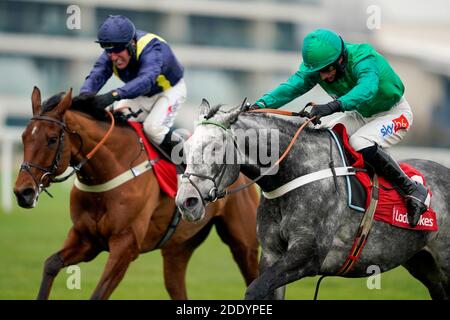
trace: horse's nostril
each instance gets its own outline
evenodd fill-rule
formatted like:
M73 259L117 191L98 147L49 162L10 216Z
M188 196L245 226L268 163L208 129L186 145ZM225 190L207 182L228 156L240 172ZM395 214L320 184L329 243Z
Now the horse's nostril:
M35 189L31 187L26 188L22 189L21 187L18 187L14 188L14 193L16 197L17 203L20 207L25 208L32 208L36 204L37 198L37 194Z
M24 190L21 193L24 198L26 198L33 197L35 192L33 188L28 188Z
M194 197L190 197L185 200L185 206L187 209L191 209L194 208L198 205L199 201L199 199Z
M32 188L27 188L21 191L15 191L15 192L19 205L29 205L34 200L35 194L35 190Z

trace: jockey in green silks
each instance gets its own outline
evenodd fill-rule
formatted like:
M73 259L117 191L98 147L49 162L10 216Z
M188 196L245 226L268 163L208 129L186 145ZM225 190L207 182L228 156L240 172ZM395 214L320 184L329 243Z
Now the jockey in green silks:
M324 104L315 104L309 115L317 117L313 121L316 125L321 123L320 118L337 112L344 112L340 116L320 127L332 127L339 122L346 127L350 144L379 175L383 176L397 186L406 198L409 222L412 227L418 224L421 214L425 212L430 198L427 190L422 184L412 180L407 176L392 157L383 150L396 144L403 139L413 122L413 115L409 104L404 96L404 85L387 60L368 44L355 44L344 42L340 36L331 30L319 29L307 35L304 40L302 50L303 61L298 71L277 87L260 98L249 108L278 108L307 92L318 84L331 96L336 99Z

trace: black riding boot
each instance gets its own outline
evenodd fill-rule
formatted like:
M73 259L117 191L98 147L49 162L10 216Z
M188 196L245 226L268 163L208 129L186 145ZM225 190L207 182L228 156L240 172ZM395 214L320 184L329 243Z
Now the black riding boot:
M183 145L186 140L186 137L183 137L176 133L171 130L166 134L163 140L159 146L163 150L165 154L163 154L169 161L173 162L176 166L177 181L178 187L181 182L181 176L184 172L186 167L184 159L183 150Z
M366 148L359 151L363 156L364 160L372 167L377 174L384 177L397 186L403 194L406 199L406 203L408 212L408 221L411 227L415 227L419 221L421 216L427 209L425 202L428 195L428 190L421 184L410 179L403 171L395 160L381 148L376 145L371 147Z

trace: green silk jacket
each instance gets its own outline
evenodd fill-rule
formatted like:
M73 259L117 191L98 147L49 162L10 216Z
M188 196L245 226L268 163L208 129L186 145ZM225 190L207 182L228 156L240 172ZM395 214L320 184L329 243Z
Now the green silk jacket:
M355 44L345 43L348 53L348 62L344 74L337 80L332 83L328 83L320 79L319 72L306 72L303 63L300 66L299 70L286 81L273 90L267 93L256 102L260 107L271 108L278 108L298 97L304 94L318 84L329 94L339 100L344 111L356 110L365 117L369 117L380 112L389 110L402 98L404 91L404 86L400 78L391 67L385 58L380 54L369 44Z

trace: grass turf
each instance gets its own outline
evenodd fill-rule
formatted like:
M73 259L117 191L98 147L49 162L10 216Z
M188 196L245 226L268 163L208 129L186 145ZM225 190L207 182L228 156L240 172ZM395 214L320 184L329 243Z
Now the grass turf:
M52 199L43 193L36 208L30 210L22 209L15 205L11 213L0 212L0 299L34 299L38 291L44 262L47 257L57 251L61 247L71 223L69 216L69 195L70 183L52 186L51 191L56 198ZM226 245L222 243L214 230L194 254L188 266L187 281L189 299L242 299L245 291L244 281ZM332 277L323 279L318 299L429 299L428 290L403 268L398 268L381 275L381 289L367 289L367 278L351 279ZM125 277L112 295L111 299L169 299L164 287L162 272L162 259L159 250L142 255L132 263ZM107 256L106 252L101 254L92 262L79 264L81 275L81 289L68 289L67 282L71 276L64 268L56 278L50 297L52 299L88 299L93 291L102 272ZM304 279L288 285L286 293L286 299L312 299L318 277Z

